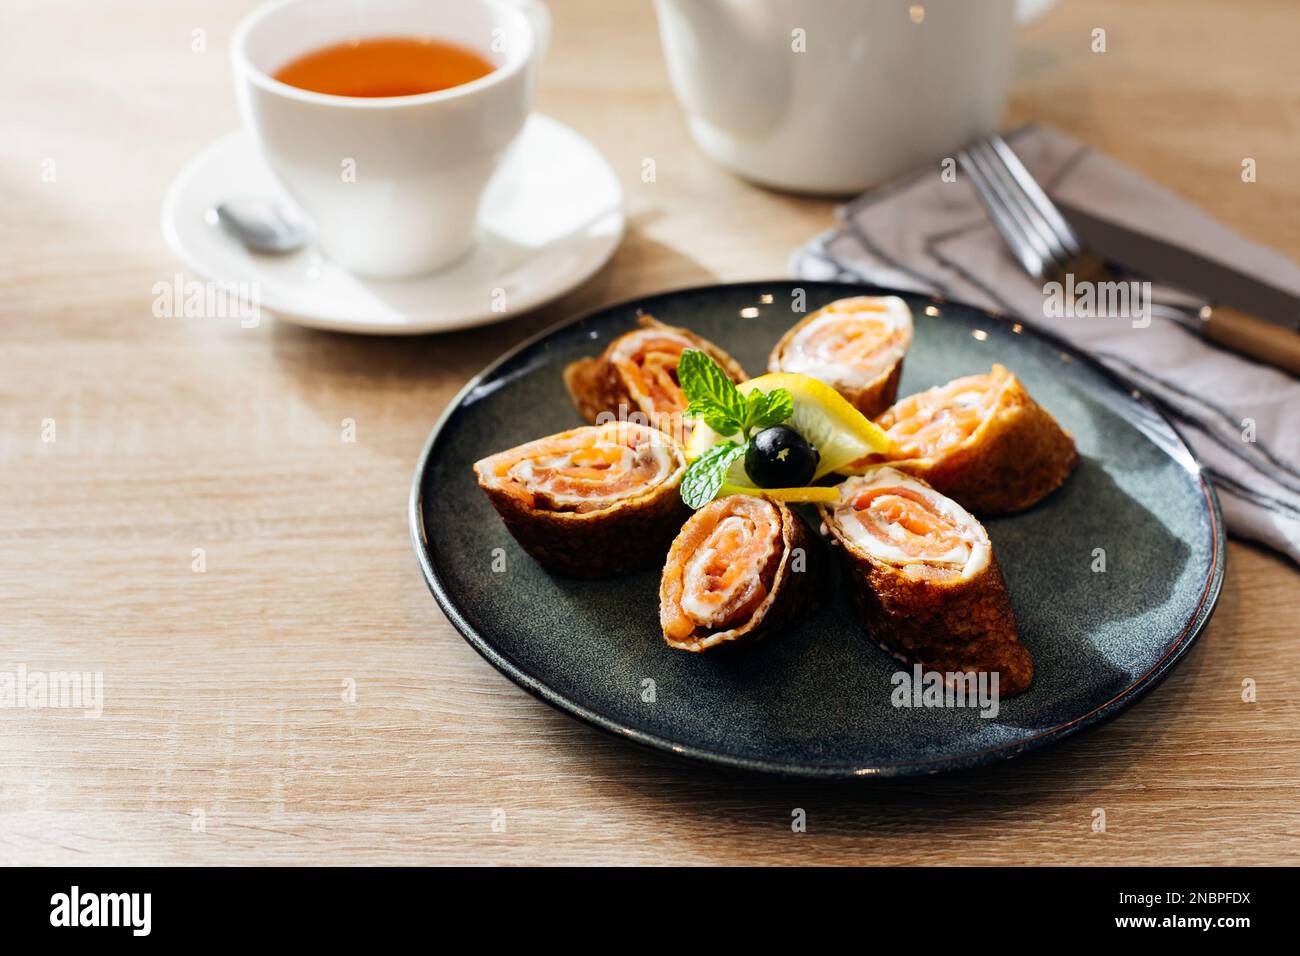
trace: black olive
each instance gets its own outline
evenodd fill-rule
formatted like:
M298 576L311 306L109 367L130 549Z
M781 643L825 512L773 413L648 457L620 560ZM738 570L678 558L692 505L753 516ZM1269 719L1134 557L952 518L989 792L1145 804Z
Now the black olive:
M745 455L745 468L751 480L760 487L770 488L803 487L811 481L820 459L819 452L805 439L789 426L777 425L758 432L751 441Z

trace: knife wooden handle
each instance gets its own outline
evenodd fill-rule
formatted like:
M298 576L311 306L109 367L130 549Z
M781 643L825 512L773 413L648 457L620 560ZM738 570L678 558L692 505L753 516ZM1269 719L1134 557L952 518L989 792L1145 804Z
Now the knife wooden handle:
M1300 376L1300 332L1293 331L1228 307L1207 307L1209 315L1204 317L1203 333L1205 337L1226 348L1262 362Z

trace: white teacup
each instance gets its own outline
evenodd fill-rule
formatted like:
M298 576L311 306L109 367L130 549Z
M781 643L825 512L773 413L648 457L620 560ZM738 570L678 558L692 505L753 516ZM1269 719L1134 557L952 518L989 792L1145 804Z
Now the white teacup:
M473 241L480 196L530 112L537 64L548 40L549 16L536 0L443 0L281 0L255 10L237 28L231 45L240 110L265 160L290 195L313 220L321 251L346 269L369 277L396 278L421 274L444 266L467 252ZM425 94L377 98L336 96L304 90L277 81L272 74L299 55L357 38L428 36L470 48L496 66L491 73L463 85Z
M1005 101L1010 71L1016 0L792 0L654 0L670 79L697 145L714 160L758 183L799 192L834 194L855 193L923 163L940 160L968 142L996 130Z

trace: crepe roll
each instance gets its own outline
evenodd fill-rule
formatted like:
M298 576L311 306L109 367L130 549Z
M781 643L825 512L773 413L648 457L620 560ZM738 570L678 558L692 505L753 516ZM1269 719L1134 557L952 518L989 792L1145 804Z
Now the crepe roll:
M757 640L786 626L795 616L810 610L816 600L815 555L809 530L785 504L759 496L736 494L716 500L697 511L680 530L669 551L660 583L660 622L665 641L675 649L697 652L728 643Z
M677 368L682 352L688 349L700 350L710 356L734 382L740 383L747 378L745 371L733 358L716 345L686 329L666 325L644 314L638 319L640 327L613 340L600 356L582 359L571 364L564 371L565 384L580 414L589 422L618 419L648 424L682 437L684 426L682 414L689 403L677 380Z
M686 464L682 447L672 436L644 425L611 421L599 426L585 426L544 438L483 458L473 466L479 484L520 546L548 569L580 577L603 577L658 565L689 511L680 499L679 488Z
M1032 682L1033 666L1029 651L1020 643L1006 586L985 529L968 511L921 480L889 466L878 466L839 485L839 502L818 506L825 524L837 542L851 600L867 632L883 648L908 662L942 673L998 673L998 693L1006 695L1022 692Z
M907 303L895 296L879 297L861 296L838 300L814 312L790 329L777 344L770 356L768 371L801 373L828 383L868 418L875 417L895 401L904 358L912 342L912 317Z
M999 364L988 373L961 378L903 399L876 418L876 422L888 435L893 446L886 460L920 478L974 512L993 515L1011 513L1031 507L1060 486L1078 464L1078 455L1073 439L1042 406L1033 400L1015 375Z

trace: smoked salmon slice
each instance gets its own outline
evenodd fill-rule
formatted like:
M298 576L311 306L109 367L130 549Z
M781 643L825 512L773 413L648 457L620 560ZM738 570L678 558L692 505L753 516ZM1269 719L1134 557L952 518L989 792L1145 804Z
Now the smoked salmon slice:
M680 499L679 488L686 464L682 446L670 435L641 424L614 421L598 426L585 426L544 438L486 457L473 465L477 481L521 547L547 568L582 577L598 577L653 566L660 561L689 511Z
M634 421L670 432L685 441L683 412L688 403L677 379L677 368L682 352L687 349L697 349L709 355L733 381L739 383L747 378L746 373L734 359L716 345L686 329L666 325L645 314L638 319L640 327L613 340L600 356L582 359L570 364L564 371L565 384L580 414L589 422L596 423L607 420Z
M912 341L913 324L910 310L902 298L862 296L838 300L814 312L786 332L770 354L769 372L796 372L818 379L832 386L867 417L875 417L895 400L903 362Z
M810 532L786 505L760 496L733 495L708 503L686 522L670 548L660 583L660 623L665 642L677 649L696 652L740 640L756 640L780 628L815 603L816 590Z
M837 544L852 603L869 635L886 650L907 661L943 673L997 673L999 693L1009 695L1025 690L1032 681L1033 666L1029 651L1020 643L1007 590L986 530L966 509L919 479L890 466L877 466L840 484L838 503L818 506L824 522Z
M944 385L903 398L875 419L893 444L889 454L869 457L850 470L857 471L867 465L886 461L920 478L973 511L984 514L1005 514L1029 508L1060 486L1078 464L1078 455L1073 439L1042 406L1036 403L1013 373L1001 365L994 365L989 373L958 378Z

